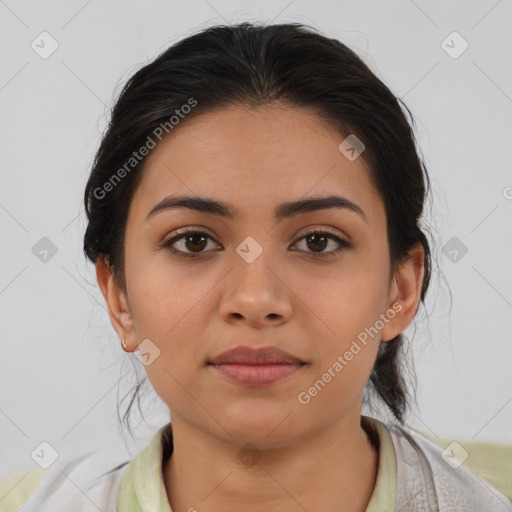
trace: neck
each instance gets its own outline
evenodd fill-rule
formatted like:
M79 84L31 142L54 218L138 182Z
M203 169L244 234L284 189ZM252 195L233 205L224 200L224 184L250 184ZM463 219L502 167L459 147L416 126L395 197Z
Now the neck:
M173 511L218 511L229 512L241 509L252 512L275 511L334 510L346 512L365 512L375 484L378 465L378 454L361 425L360 414L350 416L345 416L328 428L288 446L262 450L244 450L245 457L241 456L240 447L195 428L181 418L173 416L172 425L174 448L171 457L164 463L163 476L169 502Z

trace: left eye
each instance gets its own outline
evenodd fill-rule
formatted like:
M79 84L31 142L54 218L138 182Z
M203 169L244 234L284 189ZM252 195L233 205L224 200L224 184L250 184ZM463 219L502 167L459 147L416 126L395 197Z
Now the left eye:
M207 233L200 231L190 231L188 230L160 243L160 247L167 248L173 253L181 257L196 257L206 251L202 250L208 245L208 240L214 240ZM315 249L309 255L314 258L332 256L345 249L352 247L349 243L335 235L331 233L323 231L310 231L299 239L296 244L304 241ZM323 251L327 247L329 240L338 245L331 251ZM181 243L181 250L173 247L177 243ZM191 252L187 252L183 249L191 250ZM304 253L309 251L300 251Z
M320 249L320 251L315 250L309 254L313 257L322 257L333 256L351 246L348 242L331 233L322 231L311 231L299 239L299 242L304 241L308 244L312 245L315 249ZM319 252L324 250L328 244L329 241L333 241L337 246L333 250L324 252Z

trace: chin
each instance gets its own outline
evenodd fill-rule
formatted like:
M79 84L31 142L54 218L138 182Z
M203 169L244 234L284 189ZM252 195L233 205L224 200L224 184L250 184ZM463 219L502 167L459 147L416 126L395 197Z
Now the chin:
M299 430L303 430L304 423L294 410L281 404L269 404L268 399L263 407L252 404L240 404L227 408L222 416L215 417L233 437L228 437L228 441L238 444L250 442L261 448L276 448L292 443Z

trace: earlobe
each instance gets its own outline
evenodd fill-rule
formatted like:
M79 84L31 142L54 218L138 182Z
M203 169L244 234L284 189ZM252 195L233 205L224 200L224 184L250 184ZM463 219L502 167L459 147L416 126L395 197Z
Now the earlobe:
M390 287L389 296L390 300L386 314L390 320L383 328L381 340L385 342L391 340L406 329L410 324L414 318L420 301L421 291L424 275L424 249L419 241L409 252L409 258L399 267Z
M120 289L115 280L110 267L105 260L99 257L96 263L96 275L98 283L105 300L111 322L118 335L121 340L126 339L127 346L131 344L130 340L133 334L133 322L131 312L126 298L124 292Z

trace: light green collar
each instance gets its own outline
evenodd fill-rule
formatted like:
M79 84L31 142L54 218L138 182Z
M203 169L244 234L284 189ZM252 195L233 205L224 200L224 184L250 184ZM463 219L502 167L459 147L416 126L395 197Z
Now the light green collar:
M150 442L129 465L122 478L118 498L117 512L172 512L169 504L163 479L162 464L163 447L162 442L162 435L166 429L170 427L170 422L159 429Z
M379 440L379 458L378 471L375 486L366 510L366 512L395 512L396 488L396 458L392 439L386 426L377 419L365 416L364 418L374 427L377 432Z
M172 440L172 433L171 424L169 423L159 429L150 442L128 466L122 478L118 498L117 512L172 512L169 504L163 479L162 462L165 438L163 434L169 429L168 442ZM376 429L379 440L379 462L376 483L369 503L366 512L393 512L395 508L396 468L395 455L391 437L388 430L384 424L373 418L365 417L366 421ZM170 448L166 444L166 449Z

